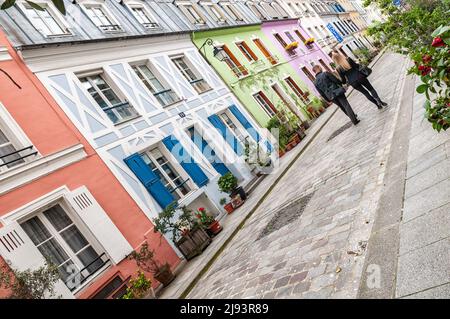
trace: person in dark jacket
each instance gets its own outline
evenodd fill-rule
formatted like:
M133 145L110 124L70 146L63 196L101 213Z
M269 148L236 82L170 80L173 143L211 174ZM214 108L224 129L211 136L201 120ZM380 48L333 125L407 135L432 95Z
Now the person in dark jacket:
M316 78L314 84L316 88L319 93L326 101L335 103L350 119L355 126L361 121L357 117L349 103L345 95L345 90L343 86L341 81L335 76L331 73L327 72L323 72L321 65L315 65L313 68L313 72L316 74Z
M331 58L337 67L337 71L342 80L344 84L348 83L350 85L356 90L360 91L367 99L376 105L381 110L383 106L387 106L387 103L383 102L380 98L374 87L372 86L367 77L367 76L359 71L360 65L353 60L349 57L347 58L341 54L333 50Z

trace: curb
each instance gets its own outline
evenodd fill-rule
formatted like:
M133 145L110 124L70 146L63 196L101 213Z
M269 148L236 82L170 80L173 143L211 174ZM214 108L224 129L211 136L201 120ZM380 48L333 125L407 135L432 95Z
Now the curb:
M197 275L193 278L191 282L178 298L179 299L185 299L190 293L222 253L231 241L244 226L247 220L252 216L278 183L285 175L293 165L304 152L315 138L332 118L338 109L335 105L334 109L329 111L330 112L327 118L318 126L316 131L312 132L308 141L299 149L297 154L291 159L284 169L254 206L247 214L244 218L216 252L210 259ZM375 65L385 53L386 49L383 49L374 59L369 65L371 67ZM352 87L348 92L347 96L350 96L354 90Z

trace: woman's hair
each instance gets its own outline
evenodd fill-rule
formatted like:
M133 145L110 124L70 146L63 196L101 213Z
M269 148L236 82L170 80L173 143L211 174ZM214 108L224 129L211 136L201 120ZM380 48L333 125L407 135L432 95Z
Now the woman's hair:
M351 66L346 58L346 57L341 54L333 51L331 57L333 61L337 66L343 68L341 69L347 70L351 69Z

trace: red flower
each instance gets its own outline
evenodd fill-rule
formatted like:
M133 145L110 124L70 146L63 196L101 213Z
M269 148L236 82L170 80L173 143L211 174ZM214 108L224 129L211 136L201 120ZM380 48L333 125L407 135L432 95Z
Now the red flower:
M199 210L201 212L205 211L205 208L201 207L197 210Z
M434 38L431 45L434 47L440 47L445 46L445 44L442 38L438 37L437 37L435 38Z
M433 58L429 55L425 55L422 57L422 61L425 63L427 63L431 61L432 59Z
M421 75L424 76L430 73L431 71L431 67L422 65L421 64L418 68L419 71L421 71Z

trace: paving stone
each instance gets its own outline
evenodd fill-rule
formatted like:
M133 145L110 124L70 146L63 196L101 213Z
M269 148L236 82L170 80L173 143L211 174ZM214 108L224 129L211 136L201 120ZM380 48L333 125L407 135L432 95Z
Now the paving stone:
M450 297L450 281L449 283L436 287L420 292L407 296L406 296L402 298L409 299L449 299Z
M311 289L314 290L319 290L325 287L333 284L336 280L336 276L333 274L325 274L323 275L322 275L313 279L312 280L311 285Z
M277 281L274 286L273 289L275 289L286 286L287 284L288 286L289 281L291 277L292 276L286 276L282 278Z
M406 181L405 193L405 197L408 198L446 179L450 179L450 160L446 159L426 169L412 177Z
M301 282L307 277L308 273L308 271L303 271L305 272L298 273L293 275L290 279L289 284L295 284Z

